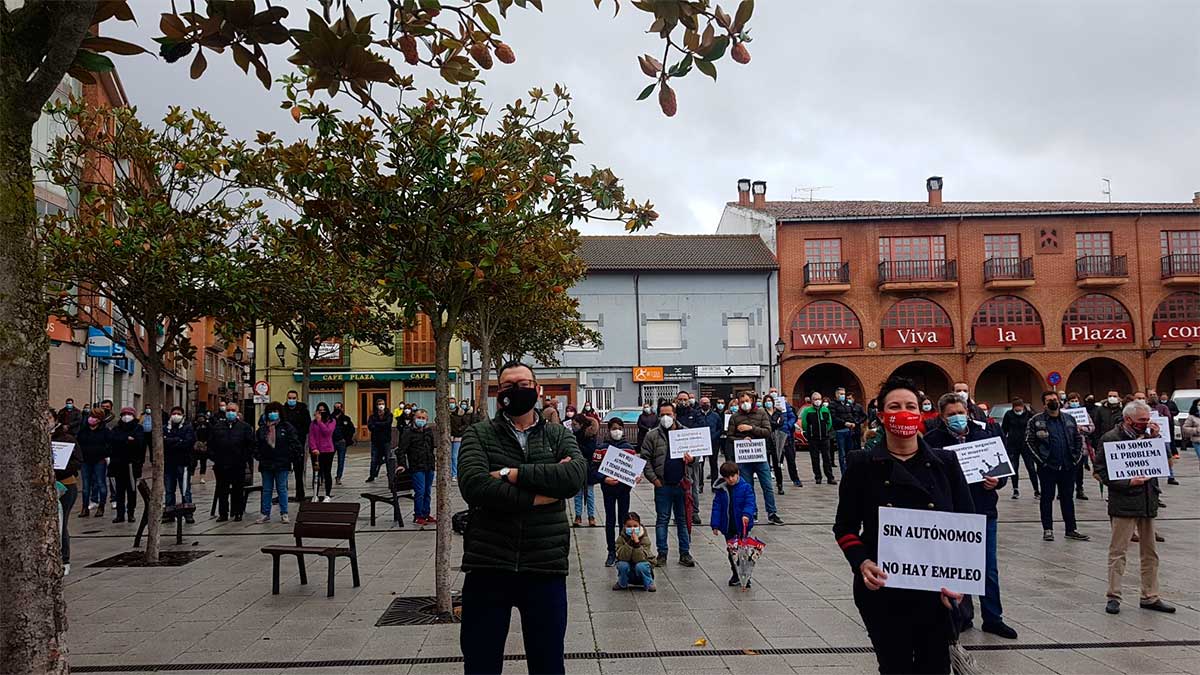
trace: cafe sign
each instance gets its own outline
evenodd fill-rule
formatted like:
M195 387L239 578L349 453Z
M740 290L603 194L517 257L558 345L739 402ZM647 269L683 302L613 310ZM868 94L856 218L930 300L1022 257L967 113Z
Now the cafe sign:
M1041 324L1032 325L978 325L973 327L973 338L977 345L989 347L1029 346L1039 346L1044 344L1044 336Z
M1200 320L1195 321L1157 321L1153 323L1153 332L1164 342L1189 343L1200 342Z
M405 370L403 371L320 371L312 373L310 377L310 382L384 381L431 382L436 381L436 370ZM303 380L303 372L294 370L293 374L294 380L298 382ZM449 380L454 382L457 378L457 371L452 369L449 373Z
M1128 344L1134 343L1134 332L1132 323L1109 323L1063 324L1063 339L1064 345Z
M792 350L810 350L861 349L861 329L845 330L813 330L793 329L791 334Z

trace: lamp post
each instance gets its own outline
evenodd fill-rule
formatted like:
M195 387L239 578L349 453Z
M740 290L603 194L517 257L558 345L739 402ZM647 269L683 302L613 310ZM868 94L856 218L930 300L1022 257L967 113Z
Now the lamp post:
M787 346L782 337L779 337L775 343L774 346L776 357L776 363L775 365L779 367L779 381L778 385L782 390L782 360L781 362L782 356L786 350ZM772 379L774 383L774 369L772 369Z
M972 360L975 356L977 352L978 345L974 337L971 337L966 344L966 361L968 362Z
M244 357L244 352L240 346L235 349L233 355L234 359L239 365L242 364Z
M285 366L286 347L281 341L277 343L275 348L275 352L280 363L281 368Z

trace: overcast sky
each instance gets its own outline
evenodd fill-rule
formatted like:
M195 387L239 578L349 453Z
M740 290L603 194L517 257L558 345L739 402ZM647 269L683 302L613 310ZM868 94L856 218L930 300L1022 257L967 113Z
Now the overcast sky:
M649 80L639 70L635 57L646 52L661 55L661 40L644 32L649 16L627 5L614 20L611 0L598 12L590 0L545 0L546 13L513 9L502 29L518 60L485 73L484 98L502 104L537 86L568 85L584 147L576 153L580 165L610 166L624 181L631 196L654 201L661 215L656 232L713 232L726 201L735 199L738 177L767 180L769 199L801 198L797 188L827 186L814 193L820 199L924 200L924 177L945 176L945 200L1103 200L1101 176L1112 179L1112 201L1189 201L1200 184L1200 2L1189 0L964 1L939 2L759 0L752 25L752 62L744 67L723 59L716 84L697 71L678 83L679 115L665 119L654 100L633 100ZM213 58L201 81L187 80L187 61L169 65L152 56L120 57L118 67L126 92L145 118L157 118L172 104L208 109L236 135L250 137L257 129L275 129L289 137L303 132L278 105L282 97L236 69L229 56ZM107 30L150 47L163 0L133 0L142 28L122 24ZM580 224L585 233L613 232L616 226ZM289 67L279 52L271 64L276 75ZM418 81L420 85L446 86L426 73Z

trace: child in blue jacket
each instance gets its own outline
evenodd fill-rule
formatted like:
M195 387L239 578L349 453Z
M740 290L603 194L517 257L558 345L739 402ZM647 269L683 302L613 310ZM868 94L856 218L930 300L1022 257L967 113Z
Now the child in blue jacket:
M724 535L727 542L749 534L754 525L757 514L757 508L754 490L751 484L741 480L738 464L726 461L720 468L721 479L713 483L713 493L714 497L710 525L715 535ZM729 559L733 574L727 585L734 586L740 585L740 578L732 554Z

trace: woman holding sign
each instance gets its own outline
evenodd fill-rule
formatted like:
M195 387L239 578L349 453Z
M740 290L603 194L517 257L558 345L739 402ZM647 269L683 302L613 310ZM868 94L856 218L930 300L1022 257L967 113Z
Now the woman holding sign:
M949 645L954 635L949 607L962 596L943 588L940 593L887 587L888 575L878 564L879 507L892 507L973 514L974 510L966 480L953 453L929 447L917 434L921 426L920 395L914 383L906 378L892 377L884 384L877 398L883 435L876 449L848 455L848 464L840 488L834 535L852 569L854 598L872 642L881 673L950 673Z

